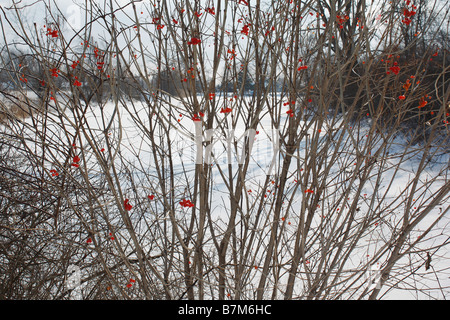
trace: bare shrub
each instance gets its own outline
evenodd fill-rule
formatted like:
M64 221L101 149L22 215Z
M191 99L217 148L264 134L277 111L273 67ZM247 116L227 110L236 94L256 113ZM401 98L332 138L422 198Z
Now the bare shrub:
M404 45L405 30L414 27L419 14L410 1L388 5L386 1L371 5L363 1L278 1L270 3L239 1L171 1L125 4L88 2L80 7L84 21L77 27L64 23L65 9L40 0L30 6L46 9L46 23L36 22L29 29L23 17L28 7L2 7L2 25L11 26L28 53L43 65L42 99L27 102L22 110L41 110L25 120L11 111L1 127L2 231L2 298L167 299L374 299L396 297L410 291L416 297L444 298L448 293L448 216L449 205L447 51L442 47L431 64L428 56L410 58L411 45L444 29L430 29ZM444 12L437 1L431 12ZM29 88L22 80L20 92L24 94ZM12 77L26 79L12 68Z

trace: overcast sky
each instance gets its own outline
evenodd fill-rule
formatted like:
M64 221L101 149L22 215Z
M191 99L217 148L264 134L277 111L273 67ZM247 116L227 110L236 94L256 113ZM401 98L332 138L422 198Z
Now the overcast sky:
M31 36L35 36L34 30L34 22L38 29L43 28L46 23L46 17L50 11L55 17L58 12L57 7L66 20L66 24L62 31L66 42L74 35L74 30L81 30L85 25L85 13L80 6L92 2L88 0L14 0L19 8L23 8L20 12L20 19L26 32ZM119 22L123 23L129 27L135 23L133 10L129 0L112 0L116 7L125 6L116 17ZM152 3L156 3L156 1L136 1L135 4L138 13L144 12L139 17L140 21L151 21L151 14L153 11ZM0 49L6 43L12 44L17 37L11 28L5 20L2 12L0 12L2 25L4 32L0 37ZM0 5L7 14L14 28L20 28L18 23L19 19L14 18L15 11L6 9L14 2L11 0L0 0ZM94 39L110 39L104 27L98 25L93 25L92 32ZM370 24L374 24L381 32L382 28L376 18L383 9L387 10L387 8L374 5L372 10ZM206 50L206 57L212 56L213 45L212 36L203 38L203 49ZM151 50L150 37L145 33L141 33L142 38L147 46L146 50ZM101 7L109 11L108 6L109 1L101 0L93 0ZM122 48L126 48L126 41L122 37L119 44ZM437 0L440 6L444 5L448 6L448 1ZM203 0L201 4L211 4L216 1ZM74 45L80 45L81 37L73 41ZM246 6L238 6L245 14ZM245 45L246 40L242 40L239 45ZM131 28L128 35L133 36L133 31ZM429 1L427 5L431 5L435 1ZM367 1L369 6L374 1ZM93 16L98 16L97 11ZM378 0L373 3L380 3ZM211 16L206 19L213 19ZM212 30L205 30L212 33ZM169 1L169 3L174 3L174 1ZM82 36L87 37L83 33Z

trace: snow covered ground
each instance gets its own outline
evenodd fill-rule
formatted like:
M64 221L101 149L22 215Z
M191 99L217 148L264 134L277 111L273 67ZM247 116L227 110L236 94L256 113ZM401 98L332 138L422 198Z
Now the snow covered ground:
M439 152L420 175L416 204L407 204L409 185L417 173L423 151L420 145L409 146L405 138L397 134L385 149L389 152L388 160L379 162L370 178L360 190L357 181L350 181L357 153L349 142L328 144L330 160L336 148L348 155L334 160L329 171L322 173L320 182L330 182L320 202L321 207L312 219L310 235L305 238L313 244L308 252L307 268L311 273L319 268L322 247L317 239L318 231L325 239L345 225L339 213L350 208L356 196L358 211L349 225L352 231L365 224L371 225L353 244L343 265L337 264L343 271L344 278L356 270L362 276L351 284L366 282L368 274L377 275L377 268L383 267L392 248L390 244L401 224L407 210L423 210L442 186L449 183L448 176L450 154ZM158 203L158 195L162 195L161 187L158 183L153 150L154 145L171 152L176 189L174 194L180 200L190 197L192 190L185 190L188 184L192 187L197 156L196 132L201 129L202 121L193 121L181 103L161 104L158 115L164 118L165 129L157 124L157 117L145 103L138 101L123 101L117 104L110 102L100 107L88 108L85 114L86 123L81 123L74 115L80 115L85 106L78 106L76 111L63 104L59 106L66 118L50 117L45 124L47 139L59 147L67 143L67 132L76 133L75 127L81 133L76 140L77 150L82 150L84 163L91 178L104 174L99 164L101 160L109 161L114 158L124 166L128 165L142 197L153 194L157 197L147 208L155 221L167 220L162 203ZM267 175L277 181L286 148L278 143L280 135L284 135L289 115L284 110L280 115L280 128L274 128L272 119L267 113L260 118L256 131L245 131L241 118L237 123L233 132L216 129L202 136L202 140L213 141L210 200L211 218L219 231L224 229L230 213L230 194L226 184L235 180L242 149L233 147L234 141L240 147L245 137L253 139L252 157L246 177L245 196L240 205L248 211L243 213L258 231L259 242L254 261L255 265L262 264L269 233L276 186L267 191L267 198L262 221L255 221L259 199ZM398 261L388 282L391 289L380 297L386 299L442 299L450 295L450 254L447 243L450 233L448 213L439 221L431 232ZM304 178L302 168L310 159L311 142L306 138L301 143L292 163L285 195L286 205L282 206L284 238L286 246L294 241L306 195L305 188L313 189L318 186L297 186ZM319 128L318 150L325 146L328 136L334 132L337 140L342 134L346 142L349 132L357 134L361 145L366 144L370 129L370 120L362 122L357 131L345 131L340 121L325 121L320 129L312 113L310 118L299 125L299 132L307 127L308 137L314 136ZM435 207L410 233L407 243L414 243L442 212L447 211L450 204L448 197L445 202ZM288 251L280 261L280 289L288 276L288 263L293 255ZM238 108L235 103L232 114L217 113L217 121L230 129ZM59 161L63 163L67 156L55 150L47 160L49 170ZM433 252L432 269L424 270L426 252ZM260 275L258 270L248 271L248 276L256 287ZM25 132L24 136L29 135L30 149L36 148L34 132ZM132 187L128 178L124 179L121 188L125 191ZM213 251L212 236L208 233L206 246ZM407 159L401 156L407 146L410 152ZM300 284L295 293L301 295L304 287ZM233 164L230 181L227 164ZM181 210L180 221L186 218L186 211ZM307 269L302 269L300 273L306 284L305 276ZM334 257L332 252L326 253L328 262ZM139 199L129 198L132 204L140 203ZM375 149L382 144L380 140L372 145ZM218 99L218 105L225 106L227 102ZM349 291L343 298L354 298ZM149 135L151 126L157 134ZM32 119L25 119L25 123L32 124ZM239 223L243 223L244 218L239 218ZM168 131L170 140L164 135Z

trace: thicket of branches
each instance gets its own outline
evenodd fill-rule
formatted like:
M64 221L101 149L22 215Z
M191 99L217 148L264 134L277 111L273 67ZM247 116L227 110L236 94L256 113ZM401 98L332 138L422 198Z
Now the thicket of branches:
M9 299L255 299L377 299L407 291L417 298L445 298L449 291L448 271L449 151L449 5L439 1L380 1L376 4L364 0L250 1L131 1L127 3L112 1L84 1L70 14L56 2L38 1L28 5L19 1L0 8L4 43L1 49L0 106L0 298ZM40 22L27 19L30 8L39 8L46 13Z

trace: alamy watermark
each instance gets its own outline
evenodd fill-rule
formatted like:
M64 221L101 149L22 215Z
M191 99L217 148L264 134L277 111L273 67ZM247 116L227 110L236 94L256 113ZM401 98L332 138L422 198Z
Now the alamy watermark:
M81 287L81 270L78 266L74 265L70 265L67 269L66 282L66 287L70 292L70 299L73 300L81 300L82 298Z
M368 287L368 291L381 288L381 270L379 263L370 266L366 273L367 277Z
M226 129L220 128L203 130L201 122L194 122L193 135L189 138L183 136L175 130L172 133L171 138L179 155L178 161L182 162L185 165L189 164L226 165L230 164L237 165L241 165L248 161L251 167L271 171L278 160L280 151L280 135L279 130L275 129L264 130L246 129Z

